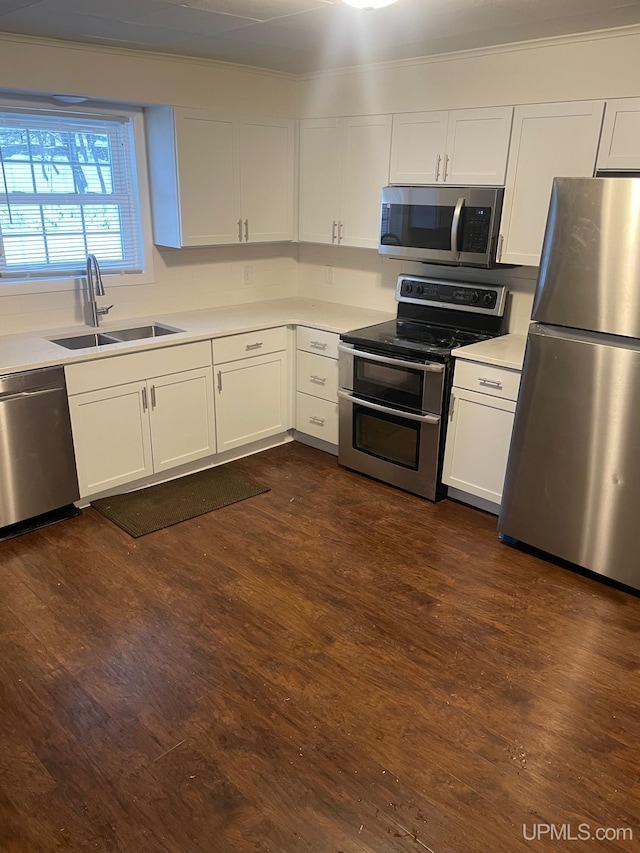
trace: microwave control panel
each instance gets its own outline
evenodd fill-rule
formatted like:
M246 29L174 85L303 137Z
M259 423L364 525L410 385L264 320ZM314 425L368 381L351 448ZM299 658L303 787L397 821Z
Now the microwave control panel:
M462 252L475 253L486 253L489 247L491 230L491 207L465 207L463 210L463 223L461 244L459 247Z

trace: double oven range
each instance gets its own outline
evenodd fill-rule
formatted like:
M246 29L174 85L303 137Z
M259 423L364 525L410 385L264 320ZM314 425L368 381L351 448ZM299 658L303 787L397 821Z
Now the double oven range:
M449 401L453 375L452 349L504 334L506 321L507 290L502 286L461 283L401 274L396 287L397 319L341 334L339 348L339 464L434 501L445 494L441 476Z

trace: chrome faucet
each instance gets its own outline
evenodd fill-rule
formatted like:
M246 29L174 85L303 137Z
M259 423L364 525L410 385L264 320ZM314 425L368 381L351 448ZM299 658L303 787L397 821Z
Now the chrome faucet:
M87 324L94 327L99 327L99 316L107 314L113 305L106 307L98 307L96 301L96 296L104 296L105 292L98 260L94 254L88 254L86 264L87 286L87 299L88 315Z

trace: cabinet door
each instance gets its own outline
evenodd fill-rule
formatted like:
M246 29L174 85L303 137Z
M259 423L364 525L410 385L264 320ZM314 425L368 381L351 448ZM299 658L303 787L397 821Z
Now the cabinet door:
M215 450L213 387L213 373L210 367L155 378L148 381L151 431L154 471L159 472L214 454Z
M389 177L389 183L402 185L407 184L432 184L440 180L443 174L443 159L446 145L448 113L444 111L438 112L424 112L394 115L392 125L391 159Z
M500 505L516 404L515 402L453 387L451 402L453 414L448 427L443 472L443 482L462 491Z
M294 203L294 121L282 119L243 120L239 126L239 143L241 199L240 204L244 241L251 242L290 241L294 239L293 217Z
M181 246L200 246L238 243L238 221L239 216L237 199L238 183L237 164L234 146L234 126L231 118L217 117L204 111L176 110L176 136L181 224ZM159 176L155 176L154 187L158 182Z
M286 353L280 352L269 355L252 358L221 365L215 367L215 402L217 447L219 453L286 431L289 427L289 388Z
M598 169L619 170L632 169L636 170L640 169L640 98L632 98L609 101L606 105L604 122L597 163Z
M474 185L504 185L513 113L513 107L503 107L490 109L454 110L449 115L445 160L443 167L443 180L451 184Z
M501 229L503 248L499 259L503 262L535 266L539 264L553 179L557 176L588 177L593 175L605 102L593 101L516 107L514 113L514 123L509 155Z
M391 116L371 116L345 119L342 169L341 216L341 226L339 240L343 245L377 249L379 240L381 191L388 181L391 137Z
M148 398L145 382L139 382L70 396L70 410L79 483L81 496L86 497L149 475L153 472L151 441L147 408Z
M304 120L300 122L300 187L299 238L301 242L332 243L337 241L337 228L340 215L340 187L341 177L342 131L341 122L336 118Z

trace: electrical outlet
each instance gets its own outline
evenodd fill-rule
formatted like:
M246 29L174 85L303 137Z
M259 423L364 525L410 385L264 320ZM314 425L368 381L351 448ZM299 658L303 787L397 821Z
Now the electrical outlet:
M252 282L252 266L246 264L243 269L243 283L246 285L250 285Z
M325 284L329 285L333 285L333 267L329 265L325 265Z

